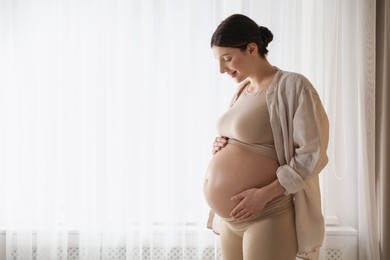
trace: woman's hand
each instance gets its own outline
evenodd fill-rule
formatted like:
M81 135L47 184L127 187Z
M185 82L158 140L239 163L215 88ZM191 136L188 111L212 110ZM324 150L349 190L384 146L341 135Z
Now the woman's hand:
M285 193L285 189L281 185L277 179L271 183L261 188L252 188L244 191L236 195L231 198L232 201L239 201L238 205L231 211L230 216L235 219L241 220L246 219L261 212L265 208L266 204L275 198L280 196Z
M216 137L214 142L213 144L212 153L213 155L217 153L219 151L224 147L225 147L228 142L228 138L227 137L219 136L220 137Z
M255 188L251 188L240 193L236 195L231 198L232 201L240 201L238 205L231 211L230 215L233 219L240 220L246 219L261 212L269 201L268 197L265 193L264 189L260 188L261 189Z

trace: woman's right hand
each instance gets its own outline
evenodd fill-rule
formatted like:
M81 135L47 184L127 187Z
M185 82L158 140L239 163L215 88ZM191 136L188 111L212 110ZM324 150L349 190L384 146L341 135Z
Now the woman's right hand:
M219 151L224 147L225 147L228 142L228 138L227 137L219 136L220 137L216 137L214 142L213 144L212 153L213 155L217 153Z

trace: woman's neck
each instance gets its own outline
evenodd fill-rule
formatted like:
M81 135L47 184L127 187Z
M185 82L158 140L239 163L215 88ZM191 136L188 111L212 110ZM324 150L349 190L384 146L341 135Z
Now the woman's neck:
M252 77L248 77L249 82L248 89L251 92L258 92L262 91L268 87L272 81L277 71L277 69L273 66L265 59L264 62L260 63L257 67Z

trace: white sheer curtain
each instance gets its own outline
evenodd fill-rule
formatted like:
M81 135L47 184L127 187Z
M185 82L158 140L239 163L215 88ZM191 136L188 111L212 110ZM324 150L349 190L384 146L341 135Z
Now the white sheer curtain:
M146 253L153 257L153 248L164 248L163 256L169 257L169 249L174 247L184 248L201 248L194 253L202 255L201 247L214 246L214 236L205 227L208 211L202 195L202 179L211 153L210 146L214 133L215 95L219 91L211 82L212 76L217 75L208 42L214 26L213 3L209 1L77 1L27 1L1 1L0 115L1 127L0 131L1 229L6 231L8 260L15 255L20 259L27 259L36 246L38 259L56 259L57 254L66 260L68 246L78 246L80 259L107 259L113 248L125 247L128 259L147 259ZM77 234L76 245L67 237L69 232ZM150 253L141 249L150 247Z
M379 249L375 186L375 44L375 0L360 1L324 1L325 16L324 33L324 95L327 109L331 123L331 136L329 152L331 158L325 174L325 211L327 216L338 216L340 226L350 226L358 230L358 259L379 259Z
M210 149L215 132L215 120L226 107L235 88L233 83L219 75L209 47L211 33L222 19L235 12L245 13L272 30L275 39L270 46L269 61L282 69L297 71L307 76L317 88L328 112L331 123L330 162L323 175L324 211L326 215L339 217L339 224L359 229L361 258L377 259L376 231L370 228L373 224L372 192L373 114L372 55L374 0L319 1L247 0L238 1L222 0L180 0L152 1L118 0L82 1L70 0L42 1L25 0L19 1L1 0L0 8L0 230L6 233L7 258L28 259L36 252L38 259L67 259L69 247L79 248L78 259L112 259L115 249L124 248L125 259L153 259L154 252L162 251L163 259L186 259L188 253L199 259L206 259L204 248L214 248L211 257L218 258L217 239L205 227L208 210L202 195L203 175L211 156ZM178 255L174 257L171 248L180 248Z

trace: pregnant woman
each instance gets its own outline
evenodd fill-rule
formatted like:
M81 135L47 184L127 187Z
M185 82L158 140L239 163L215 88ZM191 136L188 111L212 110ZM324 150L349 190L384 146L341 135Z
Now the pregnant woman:
M211 45L215 57L219 64L220 72L227 74L240 85L229 108L220 118L217 123L218 136L213 145L213 157L207 170L204 186L204 195L211 209L209 224L220 236L223 260L285 260L294 259L298 256L304 259L318 259L319 251L323 241L324 229L318 175L327 163L328 120L316 90L305 77L297 73L285 72L271 65L266 58L268 45L273 39L272 33L266 28L258 25L250 18L238 13L225 19L218 27L212 36ZM218 231L214 225L218 222Z

